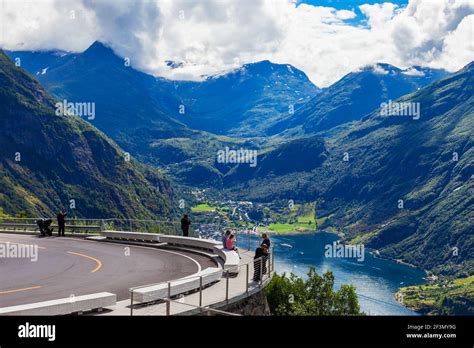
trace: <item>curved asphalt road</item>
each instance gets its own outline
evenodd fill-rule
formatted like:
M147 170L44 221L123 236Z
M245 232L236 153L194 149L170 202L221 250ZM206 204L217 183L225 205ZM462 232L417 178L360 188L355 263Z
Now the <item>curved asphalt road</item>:
M214 262L205 256L179 251L172 251L121 244L87 241L82 239L50 237L41 238L37 236L6 234L0 234L0 244L4 245L8 242L26 245L38 245L38 260L34 262L25 258L6 258L0 257L0 307L31 303L68 297L72 295L76 296L106 291L117 294L117 300L123 300L129 298L128 288L176 279L193 274L207 267L215 267Z

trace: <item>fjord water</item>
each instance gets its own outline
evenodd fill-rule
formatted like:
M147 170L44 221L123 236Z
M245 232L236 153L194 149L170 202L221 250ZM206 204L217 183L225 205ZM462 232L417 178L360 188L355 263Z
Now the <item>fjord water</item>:
M321 233L286 235L275 235L271 237L272 242L275 249L275 268L278 273L286 272L288 274L292 272L300 276L305 277L310 266L314 266L319 275L329 270L334 273L336 289L343 284L350 284L355 285L362 311L369 315L417 315L414 311L407 309L395 300L394 295L399 288L404 286L421 284L425 282L423 278L425 274L422 270L388 260L376 258L365 249L365 256L363 261L357 261L357 258L331 258L325 257L325 246L339 239L338 235L321 232ZM240 247L246 248L249 242L242 237L237 241ZM252 248L256 247L259 241L252 235L250 242ZM289 244L292 248L285 247L280 244Z

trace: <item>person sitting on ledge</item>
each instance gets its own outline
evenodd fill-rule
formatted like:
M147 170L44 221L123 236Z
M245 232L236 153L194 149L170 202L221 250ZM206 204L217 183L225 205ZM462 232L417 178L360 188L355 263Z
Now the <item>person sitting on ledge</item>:
M227 230L223 236L222 239L224 249L225 248L227 248L227 239L228 241L230 234L231 236L231 231L229 230Z
M238 253L238 249L236 246L236 239L234 234L230 234L226 242L226 248L224 249L236 251L239 256L239 258L241 258L239 252Z

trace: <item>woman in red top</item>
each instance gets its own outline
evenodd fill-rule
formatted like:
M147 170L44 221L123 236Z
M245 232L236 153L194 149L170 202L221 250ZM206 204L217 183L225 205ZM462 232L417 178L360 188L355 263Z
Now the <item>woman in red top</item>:
M235 235L233 234L231 234L228 238L226 242L226 249L230 250L234 250L236 249L235 244Z
M227 250L231 250L236 251L238 255L239 254L239 258L241 258L239 253L238 253L238 248L235 246L236 242L235 235L233 234L231 234L227 240L226 244L226 248Z

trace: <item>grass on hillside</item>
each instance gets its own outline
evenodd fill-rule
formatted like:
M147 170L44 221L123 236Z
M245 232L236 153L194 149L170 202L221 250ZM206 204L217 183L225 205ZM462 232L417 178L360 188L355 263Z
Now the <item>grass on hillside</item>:
M280 233L307 232L316 230L317 226L324 223L330 216L323 217L315 219L315 203L309 203L305 204L295 204L286 218L295 222L277 223L269 224L268 229L273 232Z
M191 208L192 212L212 212L216 210L216 207L211 206L206 203L204 204L199 204Z
M270 224L268 227L269 230L273 232L281 233L302 232L310 231L314 231L316 227L314 223L310 224L306 223L297 223L293 224L287 223L277 223L273 224Z
M2 207L0 207L0 218L7 218L10 216L7 214L5 214Z
M401 299L404 305L424 314L428 313L449 315L464 314L468 314L472 315L474 310L474 275L467 278L459 278L445 283L413 286L401 288L396 296ZM468 312L459 312L459 308L462 308Z

